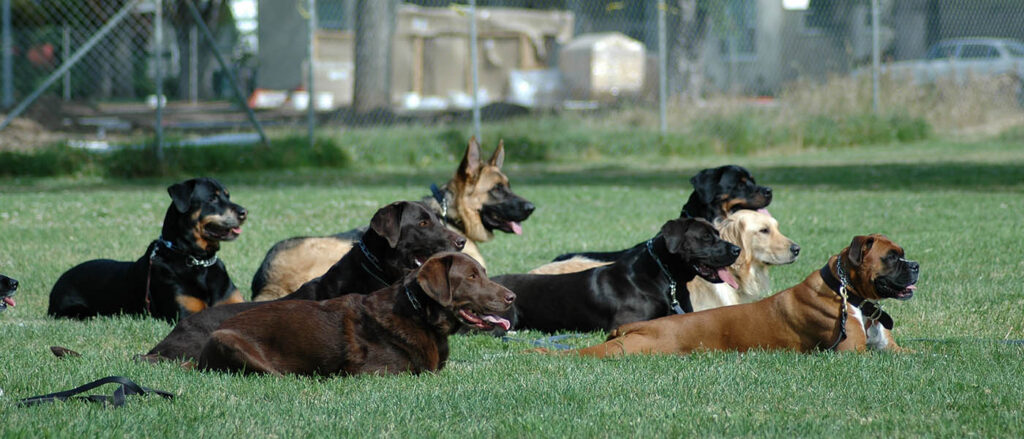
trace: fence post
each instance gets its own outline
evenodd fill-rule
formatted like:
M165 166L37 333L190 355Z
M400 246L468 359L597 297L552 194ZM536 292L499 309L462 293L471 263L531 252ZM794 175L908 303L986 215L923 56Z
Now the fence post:
M316 0L308 0L309 15L308 32L309 39L307 52L308 56L308 70L307 87L308 103L307 107L308 113L308 130L309 146L311 150L314 146L314 130L316 125L315 118L315 42L317 23L316 4Z
M13 60L12 58L13 46L11 31L11 0L2 0L2 34L2 45L0 45L0 51L2 54L3 63L2 70L3 91L2 102L1 108L8 108L12 106L14 102L13 89Z
M478 52L477 31L476 0L469 0L470 40L470 51L472 78L472 114L474 134L478 142L483 142L481 134L481 126L480 104L478 98L479 81L478 76Z
M664 0L659 0L657 7L658 43L658 58L659 80L658 98L659 100L659 129L662 136L666 135L667 129L667 76L666 25L666 5Z
M67 59L70 55L70 51L71 39L70 35L71 31L66 19L65 20L62 27L62 59ZM64 101L71 101L71 80L70 73L65 73L63 76L63 86L62 92Z
M156 0L156 5L154 21L155 45L154 56L156 105L155 114L155 154L158 162L162 162L164 157L162 148L163 136L163 83L163 27L162 0Z
M880 52L879 7L878 0L871 0L872 46L872 109L873 113L878 114L880 109L879 100Z

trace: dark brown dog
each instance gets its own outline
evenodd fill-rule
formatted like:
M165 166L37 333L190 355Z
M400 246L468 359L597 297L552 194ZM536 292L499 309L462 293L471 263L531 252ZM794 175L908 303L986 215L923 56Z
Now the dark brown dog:
M370 221L371 226L357 242L357 250L344 255L326 274L308 282L297 291L279 300L305 299L310 300L326 300L346 294L367 294L399 281L409 272L416 269L433 254L444 251L458 251L465 244L465 238L447 229L435 213L418 202L403 202L390 204L378 210ZM142 358L151 361L164 360L197 359L210 334L225 320L237 314L267 302L248 302L212 308L181 320L168 335Z
M832 257L822 269L814 272L800 284L757 302L711 309L690 314L672 316L624 325L611 332L605 343L576 351L581 355L601 357L629 354L685 354L698 350L721 350L778 349L805 352L816 350L863 351L866 347L896 351L902 350L891 337L891 318L876 304L879 300L889 298L905 300L913 296L919 272L918 263L904 259L904 250L882 235L856 236L848 247Z
M489 161L482 161L480 148L475 139L470 139L466 152L453 178L441 188L435 188L433 197L425 197L422 201L441 216L450 229L468 238L464 251L486 267L476 244L492 240L495 229L507 233L522 234L520 223L528 218L534 209L534 205L511 190L508 177L501 171L505 153L501 141ZM272 300L289 294L306 282L325 273L332 264L350 251L364 229L356 229L330 236L289 238L276 244L269 250L251 282L254 301Z
M247 215L246 209L232 202L226 188L212 178L196 178L172 185L167 189L172 201L166 212L160 238L150 244L145 253L135 263L100 259L83 262L62 274L51 290L48 314L55 317L86 318L101 315L131 314L146 315L174 321L212 306L242 302L243 298L229 277L225 265L216 255L222 242L237 239Z
M507 310L516 296L509 290L487 279L484 269L470 257L459 253L441 253L427 260L417 272L409 275L404 281L366 296L352 295L325 301L278 301L265 304L227 320L211 336L199 360L200 367L217 370L254 372L274 374L331 375L418 373L443 369L449 354L448 336L456 331L461 323L480 329L489 329L498 325L508 330L509 322L492 314Z

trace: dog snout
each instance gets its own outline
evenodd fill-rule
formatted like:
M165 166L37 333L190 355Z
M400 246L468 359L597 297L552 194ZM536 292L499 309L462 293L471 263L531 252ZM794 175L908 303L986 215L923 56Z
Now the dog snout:
M466 242L466 238L464 237L453 234L452 244L457 250L462 251L465 246Z
M741 248L733 244L729 244L729 251L730 255L734 257L738 257L741 252Z
M799 255L801 249L799 245L795 243L794 243L790 246L790 250L793 256L795 257Z
M239 222L243 222L246 220L247 216L247 209L241 206L237 205L236 204L235 209Z
M5 278L4 281L6 289L11 290L16 290L19 284L17 280L12 278Z
M503 299L506 304L512 304L516 297L515 293L510 290L509 290L505 292Z
M524 212L524 218L530 216L535 209L535 205L529 201L525 201L522 207L522 208Z

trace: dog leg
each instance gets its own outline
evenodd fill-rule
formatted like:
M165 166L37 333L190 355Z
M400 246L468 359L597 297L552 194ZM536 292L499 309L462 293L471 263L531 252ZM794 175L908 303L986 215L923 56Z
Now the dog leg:
M284 376L265 357L258 343L254 343L243 335L234 330L222 329L213 332L209 341L204 348L199 362L201 367L208 369L265 373L280 376Z

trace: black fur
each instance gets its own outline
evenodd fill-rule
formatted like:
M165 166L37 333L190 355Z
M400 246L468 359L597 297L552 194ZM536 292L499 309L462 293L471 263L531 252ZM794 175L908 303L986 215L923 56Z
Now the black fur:
M223 262L218 259L210 266L195 265L196 261L213 261L221 242L236 239L247 214L246 208L232 202L226 189L213 178L197 178L174 184L167 189L172 201L166 212L160 237L170 243L170 248L155 241L148 246L145 253L135 262L125 262L103 259L87 261L66 271L56 282L50 294L48 314L55 317L84 318L100 315L132 314L147 315L171 321L187 316L197 308L213 306L238 294L237 289L230 279Z
M17 280L0 274L0 312L4 311L8 308L8 303L13 304L14 303L12 297L15 294L19 284Z
M670 281L648 251L645 243L627 251L612 264L574 273L550 275L517 274L498 276L491 279L513 290L517 297L510 320L516 329L535 329L550 332L562 330L576 331L610 330L622 324L665 316L672 313L669 295ZM699 274L713 282L720 282L713 270L732 264L740 252L739 247L720 239L716 230L704 219L676 219L665 223L660 232L652 241L654 254L677 283L677 299L685 312L693 311L685 284Z

